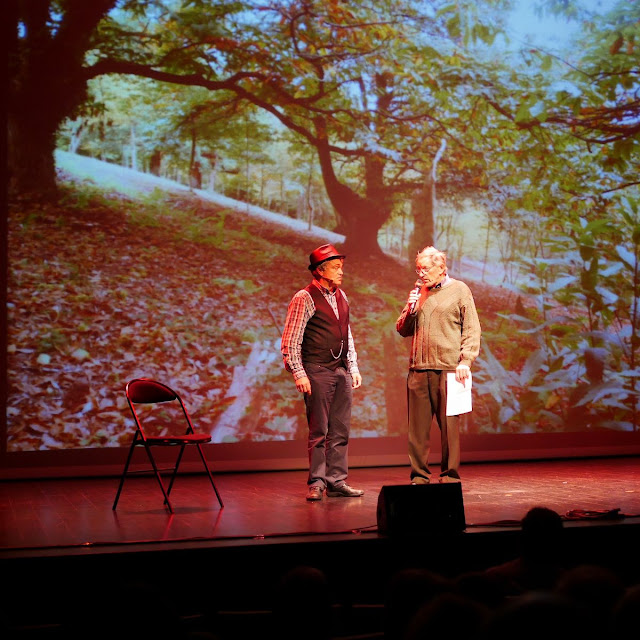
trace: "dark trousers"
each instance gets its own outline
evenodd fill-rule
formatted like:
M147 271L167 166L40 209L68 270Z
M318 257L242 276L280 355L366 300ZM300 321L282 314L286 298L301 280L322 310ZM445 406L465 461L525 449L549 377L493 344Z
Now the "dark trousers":
M308 485L315 485L332 488L340 486L346 481L348 469L348 447L353 389L351 375L342 367L332 371L322 366L305 362L304 367L311 384L311 393L304 396L309 431L308 444L309 468Z
M430 434L434 416L440 430L441 438L441 475L449 475L459 477L458 471L460 462L459 416L446 416L446 371L436 370L426 370L424 371L409 371L407 380L408 414L408 428L409 454L412 478L420 476L429 478L430 474L428 463L431 445Z

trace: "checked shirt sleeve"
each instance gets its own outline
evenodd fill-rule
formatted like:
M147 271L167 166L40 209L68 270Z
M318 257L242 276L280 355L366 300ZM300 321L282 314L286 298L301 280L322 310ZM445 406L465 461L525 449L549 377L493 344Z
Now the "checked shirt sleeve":
M309 320L315 312L315 306L311 297L307 291L301 290L296 293L289 304L283 333L281 341L281 351L285 369L293 374L294 380L307 376L302 361L301 347L305 329Z

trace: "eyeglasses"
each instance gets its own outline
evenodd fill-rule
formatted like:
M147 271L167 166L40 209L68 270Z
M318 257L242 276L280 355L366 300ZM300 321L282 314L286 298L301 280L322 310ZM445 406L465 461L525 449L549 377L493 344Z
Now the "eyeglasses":
M430 267L416 267L415 272L419 275L427 274L435 270L436 269L440 268L440 265L435 264Z

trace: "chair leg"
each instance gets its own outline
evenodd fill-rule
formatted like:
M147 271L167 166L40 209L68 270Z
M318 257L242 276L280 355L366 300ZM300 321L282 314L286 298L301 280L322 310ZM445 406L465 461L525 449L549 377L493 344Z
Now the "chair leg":
M208 464L204 455L200 444L197 444L198 451L200 455L202 461L206 470L211 484L215 492L220 508L224 508L224 504L214 481L213 476L211 472Z
M119 500L123 486L129 467L132 457L133 452L136 445L134 440L130 446L124 470L121 476L119 485L112 508L112 510L115 510Z
M151 453L149 446L145 442L144 446L151 464L153 468L156 478L161 489L165 499L165 503L169 511L173 513L172 505L171 505L168 494L162 481L161 476L158 469L153 456Z
M179 466L180 465L185 448L184 444L180 446L180 450L176 460L170 482L167 490L167 494L170 494L171 491L178 472Z

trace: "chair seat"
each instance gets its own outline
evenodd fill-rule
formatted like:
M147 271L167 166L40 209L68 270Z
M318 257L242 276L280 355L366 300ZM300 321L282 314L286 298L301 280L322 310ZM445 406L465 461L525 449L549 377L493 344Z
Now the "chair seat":
M212 439L211 435L203 433L196 433L192 434L188 434L177 436L151 437L146 438L147 443L151 445L168 445L191 444L200 444L209 443Z

